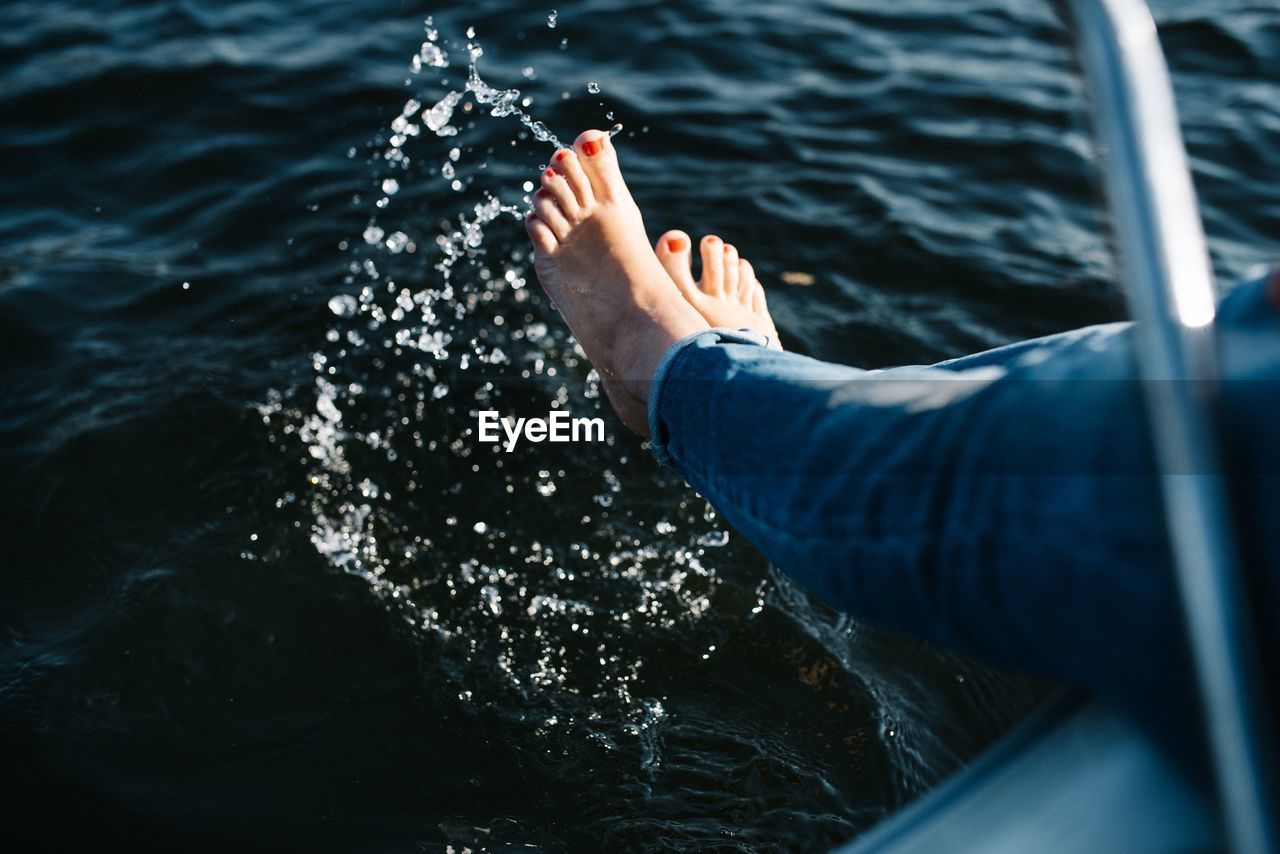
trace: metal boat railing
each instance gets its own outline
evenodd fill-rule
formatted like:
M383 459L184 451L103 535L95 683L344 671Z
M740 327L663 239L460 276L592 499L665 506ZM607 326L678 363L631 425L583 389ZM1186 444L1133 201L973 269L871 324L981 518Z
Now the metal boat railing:
M1276 721L1265 713L1265 693L1236 534L1232 527L1222 440L1218 427L1218 377L1214 341L1215 296L1208 253L1178 122L1170 79L1151 13L1143 0L1067 0L1088 85L1096 137L1104 152L1104 177L1127 301L1136 324L1135 338L1179 586L1214 765L1219 804L1229 844L1240 852L1275 852L1272 727Z
M841 854L912 854L942 850L988 854L1081 851L1110 852L1217 849L1219 830L1233 851L1266 854L1277 851L1273 739L1280 716L1268 713L1266 687L1230 505L1229 479L1220 427L1220 381L1215 350L1215 301L1209 257L1178 123L1170 80L1151 14L1143 0L1058 0L1066 6L1086 77L1125 293L1135 325L1135 345L1193 663L1205 721L1205 742L1213 761L1220 829L1201 793L1132 725L1094 704L1081 707L1065 697L1011 733L973 765L845 847Z

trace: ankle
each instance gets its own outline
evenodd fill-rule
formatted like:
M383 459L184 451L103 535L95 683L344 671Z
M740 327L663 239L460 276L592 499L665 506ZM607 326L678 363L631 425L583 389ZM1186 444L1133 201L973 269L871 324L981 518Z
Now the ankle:
M640 402L647 404L650 388L659 363L670 347L688 335L710 328L706 321L681 299L650 307L637 306L622 328L628 331L619 337L615 349L617 374L624 390Z

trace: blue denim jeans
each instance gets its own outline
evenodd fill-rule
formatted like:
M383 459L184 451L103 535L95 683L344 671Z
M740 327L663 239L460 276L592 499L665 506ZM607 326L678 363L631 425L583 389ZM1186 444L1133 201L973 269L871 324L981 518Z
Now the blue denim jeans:
M1197 715L1152 447L1134 357L1131 324L1109 324L1033 340L929 366L864 371L767 348L758 334L717 328L674 344L658 367L649 404L652 449L783 571L834 606L874 625L932 640L983 658L1078 682L1142 719L1169 743L1190 737ZM1241 475L1233 481L1233 505L1247 525L1251 556L1267 567L1258 597L1268 627L1280 613L1275 582L1280 564L1280 322L1262 279L1236 288L1221 303L1218 316L1228 450ZM1263 639L1274 654L1274 636Z

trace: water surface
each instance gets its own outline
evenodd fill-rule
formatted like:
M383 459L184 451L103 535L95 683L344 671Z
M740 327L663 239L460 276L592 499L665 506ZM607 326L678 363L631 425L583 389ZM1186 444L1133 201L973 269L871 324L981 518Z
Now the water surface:
M514 116L492 117L472 92L457 103L451 136L419 133L397 143L395 117L466 88L468 27L485 51L476 66L491 86L521 88L526 112L561 138L620 121L616 142L651 233L713 231L744 248L767 284L784 339L793 350L868 367L942 358L1122 315L1092 172L1081 94L1062 30L1047 8L1026 0L677 4L607 0L548 6L488 0L454 8L371 2L10 3L0 11L8 189L0 233L4 572L0 574L0 782L27 827L56 837L143 847L404 850L539 848L818 849L854 835L973 756L1032 707L1044 687L830 614L775 573L613 421L606 446L540 446L505 456L475 441L473 410L592 413L601 404L588 368L533 281L519 222L499 210L468 246L465 223L476 224L494 197L515 208L551 149ZM1161 1L1157 6L1217 270L1224 283L1280 253L1280 12L1266 4ZM429 14L450 66L411 69Z

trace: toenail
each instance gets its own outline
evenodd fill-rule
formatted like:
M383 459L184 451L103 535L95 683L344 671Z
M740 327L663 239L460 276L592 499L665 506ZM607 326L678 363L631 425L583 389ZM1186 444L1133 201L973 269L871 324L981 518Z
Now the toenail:
M554 178L556 174L553 169L548 168L544 173L544 177L548 179Z
M567 149L560 149L555 155L555 161L563 161L567 158L569 153Z
M715 245L720 243L720 239L715 236L708 236L705 241L710 245Z
M603 141L600 139L591 139L583 142L582 147L583 153L589 157L595 156L601 152L603 148Z
M685 239L678 237L667 239L667 245L670 252L676 253L684 251L686 247Z

